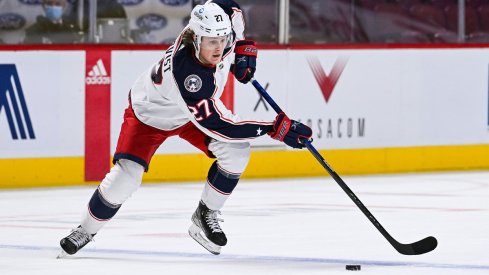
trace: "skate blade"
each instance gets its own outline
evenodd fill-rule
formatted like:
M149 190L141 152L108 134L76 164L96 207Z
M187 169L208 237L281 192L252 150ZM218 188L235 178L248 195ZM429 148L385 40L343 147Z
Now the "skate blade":
M215 255L219 255L220 254L221 246L219 246L215 244L203 237L201 233L201 229L196 225L192 224L188 231L189 235L197 242L203 247L210 252Z
M67 253L63 250L61 250L60 254L55 258L60 259L67 257L65 256L68 256L68 253Z

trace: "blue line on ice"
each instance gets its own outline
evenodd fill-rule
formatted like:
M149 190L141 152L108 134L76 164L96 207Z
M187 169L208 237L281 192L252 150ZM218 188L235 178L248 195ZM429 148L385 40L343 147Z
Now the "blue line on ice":
M120 249L83 249L82 253L122 255L137 255L155 257L172 257L195 258L205 258L221 260L259 261L266 262L279 262L302 263L346 264L354 264L370 266L391 266L422 267L448 269L484 270L489 270L489 265L455 264L432 263L424 262L410 262L388 261L359 260L355 259L343 259L321 258L300 257L280 256L262 256L227 254L222 254L217 256L206 253L167 252L163 251L124 250ZM0 249L7 249L34 251L46 250L55 251L61 251L60 247L40 246L16 245L0 244Z

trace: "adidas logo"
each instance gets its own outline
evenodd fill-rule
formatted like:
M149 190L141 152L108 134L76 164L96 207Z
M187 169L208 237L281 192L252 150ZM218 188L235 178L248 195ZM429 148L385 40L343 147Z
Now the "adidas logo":
M104 65L102 61L102 59L99 59L96 64L92 67L92 70L88 72L88 76L86 78L86 84L89 85L104 85L109 84L111 83L111 79L108 75Z

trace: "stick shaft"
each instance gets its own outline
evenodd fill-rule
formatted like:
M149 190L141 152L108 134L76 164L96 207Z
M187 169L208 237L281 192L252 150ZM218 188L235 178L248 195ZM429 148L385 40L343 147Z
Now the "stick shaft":
M302 141L311 153L342 189L362 212L371 222L377 229L398 252L405 255L417 255L426 253L436 248L437 244L437 240L433 237L429 237L412 244L403 244L394 239L377 220L367 208L334 170L325 160L319 152L315 149L310 140L303 139ZM254 79L251 80L252 84L278 114L279 113L283 112L282 110L261 85Z

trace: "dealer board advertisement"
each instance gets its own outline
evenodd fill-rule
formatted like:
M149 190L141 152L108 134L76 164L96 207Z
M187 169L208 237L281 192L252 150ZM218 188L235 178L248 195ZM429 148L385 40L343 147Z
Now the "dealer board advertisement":
M83 156L85 127L84 122L84 71L85 53L81 51L62 52L52 51L29 51L27 52L0 52L0 158L34 158L73 156Z
M259 56L256 78L292 119L297 119L311 126L314 132L314 145L319 149L343 149L443 145L487 144L489 135L487 127L488 107L488 73L489 55L486 49L399 49L395 50L261 50ZM0 158L84 156L86 52L82 51L2 51L0 55ZM110 153L114 152L124 110L127 106L127 95L133 83L140 74L162 57L162 51L111 51L110 124ZM235 112L246 118L259 118L273 120L275 114L268 104L260 97L251 84L244 85L235 81ZM158 150L157 154L191 153L199 152L187 143L176 138L171 138ZM286 149L283 145L265 136L252 141L254 146L282 150Z
M486 127L488 83L487 75L488 51L481 49L465 49L451 50L429 49L415 50L300 50L279 52L275 51L261 51L256 77L289 116L298 119L312 127L315 147L323 149L398 147L408 146L482 144L487 143L489 135ZM274 112L254 90L251 85L235 85L236 111L241 114L258 117L273 116ZM259 140L256 144L267 145L267 140Z

